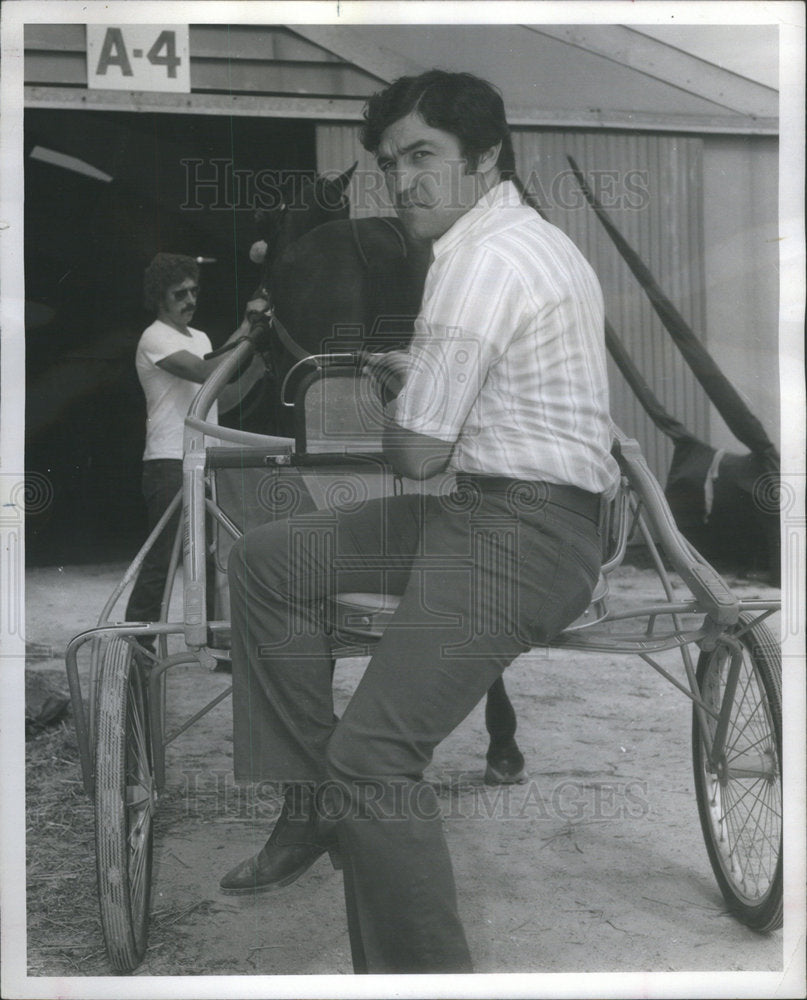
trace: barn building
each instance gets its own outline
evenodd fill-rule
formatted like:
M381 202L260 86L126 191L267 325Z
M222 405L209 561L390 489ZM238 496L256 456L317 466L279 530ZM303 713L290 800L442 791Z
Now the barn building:
M142 267L160 249L212 259L204 273L205 296L194 322L220 343L235 326L257 275L246 254L253 237L252 209L274 171L340 171L359 160L350 198L355 216L389 213L373 163L357 138L365 99L389 80L434 67L475 72L500 87L513 125L518 172L551 219L576 241L601 276L609 319L647 382L668 410L711 445L743 452L704 394L582 195L566 160L573 156L614 221L778 444L778 92L676 47L675 36L618 25L396 25L376 26L204 24L154 27L148 52L128 25L26 24L24 61L26 212L27 465L51 476L57 493L53 506L30 525L29 559L55 561L129 554L140 537L139 460L143 437L143 406L132 363L136 341L147 320L139 303ZM612 412L617 423L637 438L662 482L670 463L671 443L650 422L616 368L612 368ZM706 28L703 32L768 32L772 64L777 58L776 27Z

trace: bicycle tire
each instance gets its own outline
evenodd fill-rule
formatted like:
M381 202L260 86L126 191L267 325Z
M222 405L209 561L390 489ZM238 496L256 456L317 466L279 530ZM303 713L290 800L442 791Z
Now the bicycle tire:
M147 946L152 868L153 820L156 797L153 775L147 704L141 672L128 642L114 637L105 651L98 686L97 724L95 772L96 861L101 920L110 964L117 972L130 972L142 962Z
M700 821L711 866L729 910L746 926L765 934L782 926L783 912L782 817L782 736L781 651L776 639L764 623L759 623L738 637L744 654L726 736L725 753L715 766L711 766L697 715L693 708L692 743L694 776ZM730 657L725 647L700 654L697 670L698 685L704 702L717 709L721 704ZM753 615L741 614L735 633L752 623ZM716 720L709 716L710 742L716 731Z

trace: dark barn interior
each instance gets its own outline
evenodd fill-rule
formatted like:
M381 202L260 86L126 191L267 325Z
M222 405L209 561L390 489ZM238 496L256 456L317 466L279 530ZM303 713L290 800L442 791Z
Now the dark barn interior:
M145 516L140 490L140 462L144 441L145 405L133 364L138 337L151 320L141 304L142 270L157 251L178 252L202 259L202 292L193 325L207 332L215 348L233 331L258 280L258 270L247 255L254 237L252 211L257 196L266 208L274 197L276 172L313 171L315 164L314 123L276 119L149 113L58 111L35 109L25 113L26 446L26 469L49 478L54 499L47 509L27 517L26 551L29 564L54 564L112 560L132 556L144 536Z

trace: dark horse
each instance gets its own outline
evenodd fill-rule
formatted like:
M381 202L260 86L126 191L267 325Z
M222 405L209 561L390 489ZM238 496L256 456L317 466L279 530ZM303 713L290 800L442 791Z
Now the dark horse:
M255 213L259 238L250 254L256 263L263 257L263 287L268 291L276 318L271 348L275 400L290 369L307 356L332 352L403 348L408 344L419 308L431 253L430 242L412 242L397 219L383 218L348 219L349 205L344 192L355 167L333 180L321 177L299 184L294 203L286 199L275 211ZM485 779L489 783L512 783L523 779L524 759L515 741L516 717L500 677L489 689L485 712L489 741ZM273 433L292 434L287 412L278 407Z

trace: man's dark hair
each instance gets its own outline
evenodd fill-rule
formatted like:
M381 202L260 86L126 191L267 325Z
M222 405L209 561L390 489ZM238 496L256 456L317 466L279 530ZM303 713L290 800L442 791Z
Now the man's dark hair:
M158 312L166 291L171 285L178 284L189 278L197 282L199 278L199 268L195 260L188 256L161 252L156 254L147 267L144 273L143 292L145 308L153 312Z
M361 132L361 141L365 149L373 153L377 151L383 132L392 124L415 111L428 126L453 134L459 141L463 156L467 159L469 171L474 171L483 152L500 142L502 146L497 162L502 178L507 179L514 175L515 165L512 141L500 93L493 85L469 73L455 73L434 69L415 77L401 77L380 92L370 97L364 112L365 123Z

